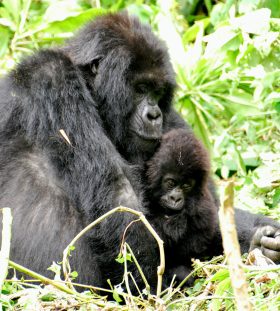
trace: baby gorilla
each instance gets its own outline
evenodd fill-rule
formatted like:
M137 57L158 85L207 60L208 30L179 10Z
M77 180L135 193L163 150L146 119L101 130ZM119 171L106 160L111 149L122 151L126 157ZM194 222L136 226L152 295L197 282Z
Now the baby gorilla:
M218 226L218 220L217 213L218 205L209 190L209 184L212 180L209 178L210 166L210 161L207 152L203 146L194 136L190 131L183 129L177 129L169 132L163 135L161 146L154 155L147 163L146 171L147 185L147 198L149 202L149 220L155 228L159 235L163 240L165 245L166 267L166 286L175 273L180 281L191 271L191 257L198 258L205 255L210 246L215 234Z

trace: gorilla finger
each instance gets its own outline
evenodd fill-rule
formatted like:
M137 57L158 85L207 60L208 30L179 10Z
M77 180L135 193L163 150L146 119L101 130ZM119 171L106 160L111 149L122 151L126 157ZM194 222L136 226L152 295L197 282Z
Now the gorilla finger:
M270 237L274 236L274 235L277 230L278 229L269 225L266 226L260 227L259 227L255 233L253 238L256 242L261 240L263 236L266 236Z
M278 228L268 225L267 226L261 227L263 235L272 237L278 230Z
M275 238L279 236L280 236L280 229L279 229L275 232L274 236Z
M268 249L263 248L262 251L263 254L274 262L277 263L279 263L280 259L280 252L278 251L276 251Z
M263 236L260 242L262 247L265 247L263 248L268 249L276 251L280 251L280 236L278 236L275 238L271 237Z

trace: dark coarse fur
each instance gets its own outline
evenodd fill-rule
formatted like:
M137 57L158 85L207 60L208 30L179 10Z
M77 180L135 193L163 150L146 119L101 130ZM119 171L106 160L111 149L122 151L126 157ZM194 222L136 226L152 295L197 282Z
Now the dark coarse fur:
M142 183L134 164L141 164L153 154L163 133L173 128L186 127L182 119L176 114L171 106L175 84L174 74L165 45L153 35L150 28L124 13L101 16L86 26L66 45L58 49L40 51L22 61L9 75L0 81L0 206L11 206L13 215L11 259L43 274L53 261L60 261L63 250L79 231L98 217L120 204L145 212L142 195ZM129 214L117 214L103 222L82 238L72 256L72 268L78 271L79 276L77 281L102 286L108 286L106 281L109 277L114 284L122 282L123 268L116 260L124 230L134 217ZM134 250L143 269L153 286L155 282L158 250L153 240L141 224L131 225L126 236L128 242ZM247 234L242 223L240 228L245 244L249 244L252 235ZM140 278L133 264L130 268L137 282ZM68 136L70 145L63 136L61 130ZM250 227L250 233L255 230Z
M130 17L125 13L102 16L89 24L62 49L41 51L25 59L5 78L0 81L0 171L0 205L11 207L14 218L12 231L13 237L11 259L45 275L52 261L60 261L63 250L79 231L98 217L120 204L145 212L142 202L140 178L136 176L134 165L154 151L156 143L139 141L130 131L131 124L135 125L136 95L132 84L136 76L142 75L144 79L148 75L155 89L160 88L162 92L158 104L163 115L162 132L172 127L184 126L183 122L171 107L174 85L174 74L164 45L152 33L149 27L141 24L136 18ZM107 287L107 278L116 284L122 280L123 266L115 262L124 230L134 217L129 214L117 214L103 222L79 242L72 256L72 265L79 273L78 281ZM146 273L155 279L157 262L152 260L157 248L144 228L139 224L130 227L127 236L128 243L135 249ZM66 141L61 134L62 128L72 144ZM161 132L161 124L157 129Z
M182 129L172 130L163 136L160 147L154 155L147 163L146 171L147 179L147 188L148 199L150 200L149 209L150 214L149 219L164 242L166 253L167 276L172 276L171 272L177 271L172 269L185 265L187 270L191 268L191 257L199 258L207 253L215 234L218 223L217 211L218 207L213 197L208 188L209 181L210 165L209 157L207 152L203 146L194 136L192 132ZM164 207L160 203L165 191L162 185L164 176L171 173L175 176L180 176L179 182L182 184L191 179L195 180L195 184L191 191L185 194L183 209L174 214L168 215Z

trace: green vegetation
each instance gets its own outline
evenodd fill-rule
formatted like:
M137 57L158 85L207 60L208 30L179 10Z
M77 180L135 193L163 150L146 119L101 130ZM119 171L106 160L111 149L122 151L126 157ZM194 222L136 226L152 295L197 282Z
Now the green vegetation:
M148 0L129 1L54 0L2 0L0 6L0 74L4 74L11 68L25 55L37 49L59 44L71 36L73 32L87 21L101 14L126 8L130 12L139 16L142 21L150 23L158 35L167 43L177 76L178 88L175 103L177 108L192 126L196 134L204 143L212 154L213 171L218 184L222 179L235 178L235 206L269 215L280 220L280 4L279 0L227 0L223 1L175 0L164 1ZM3 284L0 302L4 310L40 310L41 306L47 310L98 310L98 306L107 310L131 310L132 302L125 297L126 305L121 306L116 303L105 303L102 297L86 292L81 295L64 293L51 286L40 287L33 283L14 281ZM194 287L187 290L187 297L181 292L166 292L162 298L162 310L236 310L227 267L220 257L209 263L195 262L197 274L201 277ZM246 272L249 283L251 298L256 310L280 310L280 273L272 265L260 272L252 268ZM152 310L156 308L150 301L134 298L139 308ZM115 292L116 301L122 292Z

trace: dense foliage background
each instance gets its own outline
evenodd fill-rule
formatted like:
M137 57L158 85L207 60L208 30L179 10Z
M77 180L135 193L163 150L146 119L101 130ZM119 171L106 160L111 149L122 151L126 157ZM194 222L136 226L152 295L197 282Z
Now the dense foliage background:
M60 44L72 35L75 30L91 19L103 13L125 9L139 16L143 22L150 23L155 31L167 44L177 75L178 88L175 103L176 107L193 128L197 136L202 139L212 155L213 169L218 185L221 179L235 178L236 184L235 206L270 215L280 220L280 28L280 0L227 0L223 1L199 0L136 1L86 0L2 0L0 4L0 75L4 74L13 67L23 56L41 48ZM228 273L217 272L221 273L213 279L221 281L215 293L219 295L230 287ZM212 310L220 310L222 301L218 299L212 302ZM233 304L231 300L225 300L224 308L231 308ZM270 310L265 303L260 303L258 310ZM274 306L280 305L280 297L273 297ZM198 291L206 284L199 283ZM275 288L269 285L275 291L280 290ZM259 289L259 294L264 296Z

